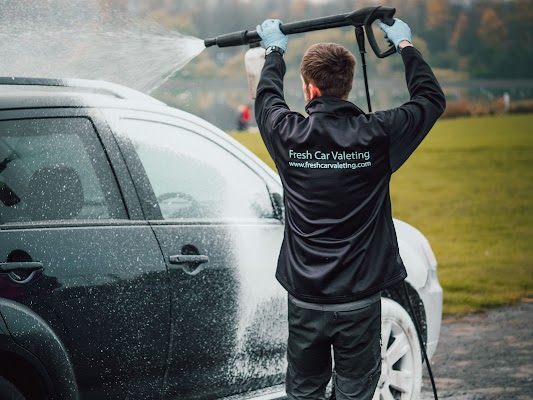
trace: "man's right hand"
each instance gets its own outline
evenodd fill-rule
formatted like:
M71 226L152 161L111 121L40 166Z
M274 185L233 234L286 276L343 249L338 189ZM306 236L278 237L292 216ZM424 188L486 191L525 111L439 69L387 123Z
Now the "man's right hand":
M408 25L400 19L394 18L394 24L390 26L378 20L378 27L384 31L386 39L394 45L398 52L403 48L411 44L412 44L412 38L411 31Z
M256 30L263 42L265 48L270 48L268 47L275 46L281 48L285 53L287 46L288 42L288 38L280 29L281 21L278 19L267 19L262 24L257 26Z

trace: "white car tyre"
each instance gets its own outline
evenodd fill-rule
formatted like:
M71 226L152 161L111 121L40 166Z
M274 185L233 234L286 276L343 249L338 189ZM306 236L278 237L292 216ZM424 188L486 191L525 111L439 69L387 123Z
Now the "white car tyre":
M381 351L382 363L381 376L373 400L418 400L420 397L422 377L422 354L415 326L409 314L399 303L383 297L382 302L382 347Z

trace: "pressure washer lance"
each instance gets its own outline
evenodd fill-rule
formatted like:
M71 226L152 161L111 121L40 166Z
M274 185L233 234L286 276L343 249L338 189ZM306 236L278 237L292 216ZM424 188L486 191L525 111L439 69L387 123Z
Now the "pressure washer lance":
M279 29L286 35L348 26L354 26L361 57L369 112L371 112L370 98L369 94L366 67L364 56L366 52L364 48L364 39L363 26L372 49L379 58L384 58L395 53L396 49L391 47L385 51L381 50L375 38L372 28L372 23L378 19L389 25L394 23L395 8L378 6L364 8L345 14L341 14L282 24ZM258 49L253 48L259 46L261 39L256 31L244 30L218 36L214 38L204 40L205 47L210 47L216 45L220 47L226 47L250 44L252 48L250 55L245 56L245 61L249 60L247 71L252 99L254 99L258 81L257 70L260 73L264 59L264 51L262 55Z

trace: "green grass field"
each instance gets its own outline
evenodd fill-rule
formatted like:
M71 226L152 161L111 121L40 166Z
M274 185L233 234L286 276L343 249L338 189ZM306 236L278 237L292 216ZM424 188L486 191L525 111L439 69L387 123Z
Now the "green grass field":
M392 178L391 193L394 216L415 226L427 236L439 261L438 276L444 291L444 313L465 313L511 303L533 294L533 115L520 115L442 120L437 123L426 139L404 166ZM258 134L232 133L234 137L272 166L272 162Z

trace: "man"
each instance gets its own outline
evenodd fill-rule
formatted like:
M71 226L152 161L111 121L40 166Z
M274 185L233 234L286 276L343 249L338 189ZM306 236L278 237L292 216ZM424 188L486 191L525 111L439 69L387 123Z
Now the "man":
M257 30L266 49L266 58L258 88L255 108L256 118L263 140L278 169L284 188L286 224L285 235L279 257L276 277L289 293L289 313L288 366L286 380L287 395L292 399L324 399L326 386L332 375L331 347L335 363L335 389L337 399L372 399L380 375L381 291L404 280L407 274L399 254L392 218L389 190L390 176L407 160L445 109L445 97L430 68L412 44L410 28L398 18L392 26L379 24L403 58L411 100L399 108L367 114L347 100L351 90L355 63L355 57L341 45L323 43L311 46L301 61L301 73L308 117L289 110L283 96L284 59L288 38L279 30L280 20L266 20Z

